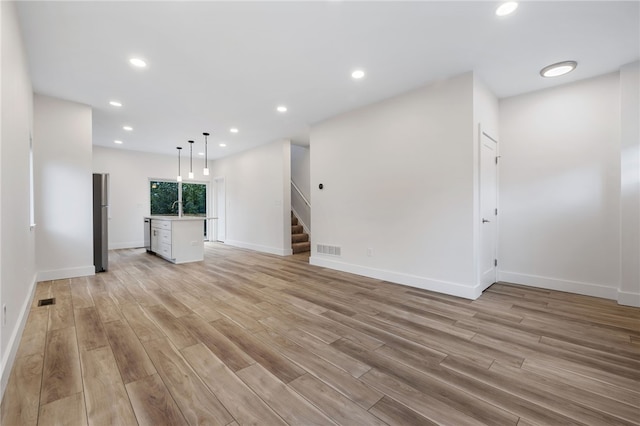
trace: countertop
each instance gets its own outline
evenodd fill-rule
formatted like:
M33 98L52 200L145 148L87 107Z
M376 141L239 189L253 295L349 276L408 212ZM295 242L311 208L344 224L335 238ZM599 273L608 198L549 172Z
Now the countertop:
M165 216L156 215L152 216L145 216L144 218L154 219L158 220L179 221L198 221L210 219L217 219L217 217L212 217L190 216L184 216L180 217L176 216Z

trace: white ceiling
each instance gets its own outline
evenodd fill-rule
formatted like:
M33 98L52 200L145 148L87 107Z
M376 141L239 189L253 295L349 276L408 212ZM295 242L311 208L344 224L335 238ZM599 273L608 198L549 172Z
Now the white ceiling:
M93 144L107 147L174 154L178 144L188 149L187 139L196 140L194 151L203 151L203 131L210 131L209 158L221 157L286 137L297 143L308 143L309 126L329 117L410 90L432 81L472 70L501 98L562 84L618 70L621 65L640 59L640 2L586 1L521 2L516 13L500 19L493 14L499 2L488 1L368 2L331 1L327 2L18 2L18 9L35 92L93 106ZM541 78L538 71L547 64L572 59L580 63L574 73L554 79ZM147 70L134 69L127 60L135 55L148 61ZM355 82L349 75L356 67L366 70L366 78ZM123 102L121 109L108 106L112 98ZM290 109L283 115L274 110L281 103ZM123 131L122 125L132 125L134 132ZM237 134L228 133L231 127L240 128ZM125 141L123 145L114 145L115 138ZM224 140L226 148L217 147Z

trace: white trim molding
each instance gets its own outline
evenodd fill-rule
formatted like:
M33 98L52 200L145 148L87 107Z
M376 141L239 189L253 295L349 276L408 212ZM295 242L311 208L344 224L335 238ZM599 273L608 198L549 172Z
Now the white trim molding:
M37 282L44 281L53 280L95 275L95 268L94 264L89 266L79 267L45 271L39 271L37 274Z
M477 299L482 294L481 287L477 284L467 285L453 282L438 280L409 274L340 262L317 254L310 257L309 262L312 265L318 266L341 271L408 286L450 295L473 300Z
M122 242L109 244L109 250L123 249L140 248L144 248L144 241L135 241L131 242Z
M2 401L7 385L21 339L28 317L35 292L37 280L35 276L34 276L29 293L21 309L17 323L9 339L6 351L0 362L0 402Z
M618 290L617 295L617 300L618 304L628 306L636 307L640 307L640 293L635 293Z
M598 284L560 279L556 278L525 274L498 270L498 281L518 284L547 289L573 293L590 296L616 300L618 293L618 289L614 287L606 286Z
M233 240L225 239L224 244L236 247L252 250L265 253L273 254L281 256L285 256L292 255L293 253L291 248L285 249L275 247L265 246Z

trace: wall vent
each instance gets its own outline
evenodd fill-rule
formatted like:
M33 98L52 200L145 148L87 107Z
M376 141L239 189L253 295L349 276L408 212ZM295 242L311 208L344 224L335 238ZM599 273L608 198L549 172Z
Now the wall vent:
M321 244L317 244L317 253L322 254L324 254L336 256L341 256L341 247Z

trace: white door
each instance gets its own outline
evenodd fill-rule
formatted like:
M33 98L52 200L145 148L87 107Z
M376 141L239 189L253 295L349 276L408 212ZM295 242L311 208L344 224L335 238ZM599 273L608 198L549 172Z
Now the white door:
M497 163L497 141L482 131L480 137L480 214L481 218L480 239L480 281L483 291L497 280Z
M218 219L213 221L215 222L214 229L215 234L214 237L216 241L224 242L226 238L226 206L225 183L225 177L214 178L215 188L215 211L214 216Z

